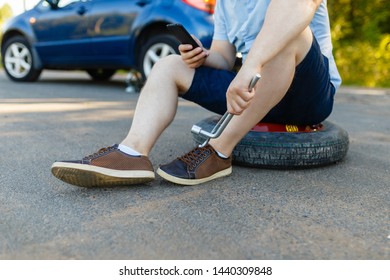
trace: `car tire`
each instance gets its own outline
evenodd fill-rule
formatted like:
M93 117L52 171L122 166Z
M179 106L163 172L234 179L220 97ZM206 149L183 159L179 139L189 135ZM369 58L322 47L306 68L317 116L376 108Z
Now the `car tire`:
M108 81L116 72L116 70L112 69L89 69L85 71L89 74L89 76L95 81Z
M153 66L158 60L171 54L179 54L178 49L179 43L175 37L168 34L163 34L165 35L160 35L153 37L146 41L146 42L142 48L140 54L139 64L138 68L141 73L143 78L146 79L150 72Z
M20 36L16 36L6 41L2 49L2 62L6 73L9 78L14 81L23 82L31 82L36 81L39 77L43 69L35 69L35 59L31 47L29 43L24 37Z
M333 123L328 121L323 121L321 130L310 132L264 132L250 131L235 147L232 154L234 164L253 167L277 169L286 169L303 168L323 166L341 161L346 156L349 146L349 139L348 134L344 129ZM203 120L196 124L204 130L211 131L219 120L220 116L214 116ZM202 144L206 139L201 135L193 134L194 139L196 144Z

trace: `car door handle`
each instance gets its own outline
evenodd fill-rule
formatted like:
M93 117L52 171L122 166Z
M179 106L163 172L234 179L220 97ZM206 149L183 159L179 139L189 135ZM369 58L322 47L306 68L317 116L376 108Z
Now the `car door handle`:
M87 8L84 6L80 6L78 10L77 11L78 14L82 16L83 15L87 12Z
M138 0L136 3L137 5L142 7L150 3L152 1L150 0Z

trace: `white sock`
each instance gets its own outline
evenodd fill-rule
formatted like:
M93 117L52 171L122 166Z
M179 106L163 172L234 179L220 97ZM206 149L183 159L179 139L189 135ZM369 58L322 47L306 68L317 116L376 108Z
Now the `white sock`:
M216 150L215 150L219 157L224 158L222 159L227 159L228 157Z
M121 144L119 144L118 147L119 150L129 155L134 156L141 156L141 154L140 153L125 145Z

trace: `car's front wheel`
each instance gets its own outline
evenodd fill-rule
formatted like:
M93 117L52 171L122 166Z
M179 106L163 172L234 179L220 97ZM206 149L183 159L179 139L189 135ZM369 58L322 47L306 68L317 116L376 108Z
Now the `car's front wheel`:
M144 46L141 50L141 53L139 63L139 69L143 77L143 78L147 78L150 73L153 66L158 60L169 55L178 53L178 42L174 36L167 34L163 34L165 35L161 35L153 37L146 42Z
M42 70L34 68L34 58L32 54L31 47L27 40L21 36L17 36L7 40L2 49L2 62L4 66L6 73L9 77L11 79L15 81L28 82L36 81L39 77Z

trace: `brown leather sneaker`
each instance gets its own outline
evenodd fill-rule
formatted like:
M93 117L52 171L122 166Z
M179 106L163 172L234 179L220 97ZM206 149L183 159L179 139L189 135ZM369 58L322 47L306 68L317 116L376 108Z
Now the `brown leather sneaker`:
M169 181L177 184L186 185L194 185L202 183L231 174L232 170L231 157L224 159L219 156L210 144L209 144L204 147L197 147L183 156L178 158L169 164L160 166L157 172L160 176Z
M69 161L59 161L54 163L51 168L52 174L59 179L67 183L82 187L101 187L124 186L145 183L154 180L155 176L152 164L147 156L131 156L119 150L117 145L101 149L96 153L85 157L81 160Z

